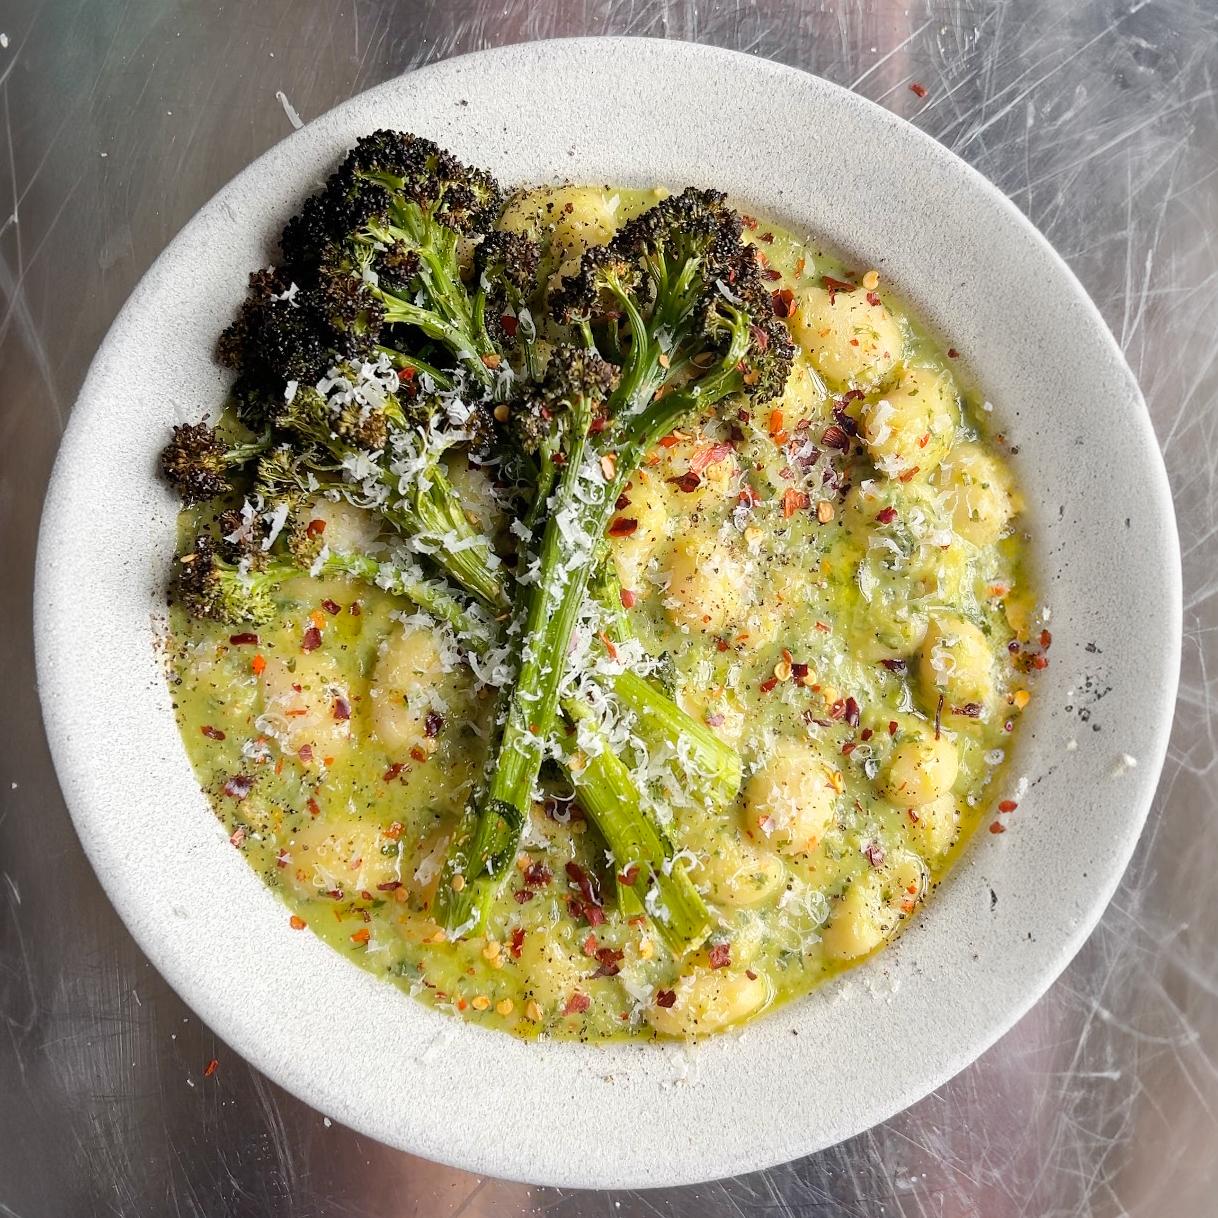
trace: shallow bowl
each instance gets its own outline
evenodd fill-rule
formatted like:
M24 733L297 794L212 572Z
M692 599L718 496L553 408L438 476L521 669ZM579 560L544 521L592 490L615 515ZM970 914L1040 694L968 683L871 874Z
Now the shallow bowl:
M396 1147L481 1173L565 1186L665 1186L764 1168L852 1136L926 1094L983 1052L1046 990L1099 918L1131 854L1151 801L1170 726L1179 658L1181 601L1178 542L1163 465L1137 385L1092 302L1046 241L992 185L924 134L860 97L800 71L703 46L643 40L581 39L511 47L442 62L356 97L275 146L216 195L158 258L118 317L95 358L58 457L43 518L36 586L38 675L48 735L63 790L83 844L110 898L143 949L180 994L230 1045L284 1087L332 1117ZM176 504L154 473L167 428L221 402L225 382L211 358L215 336L241 300L248 270L269 261L279 225L357 136L383 125L424 133L513 184L565 179L635 185L716 185L755 212L821 236L882 273L946 342L992 401L1029 503L1043 599L1052 611L1053 657L1020 730L1011 773L1030 782L1002 836L981 832L932 903L898 943L847 977L734 1033L696 1045L526 1043L449 1018L415 1003L289 924L285 909L231 846L195 781L175 724L157 641L174 544Z

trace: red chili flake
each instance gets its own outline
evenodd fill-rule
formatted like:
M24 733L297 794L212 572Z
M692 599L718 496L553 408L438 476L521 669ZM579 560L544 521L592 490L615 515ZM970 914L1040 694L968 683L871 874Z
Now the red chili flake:
M917 474L920 470L920 466L915 466L898 476L898 481L905 483L910 482Z
M792 679L798 684L803 682L809 674L810 668L808 663L796 661L792 661Z
M701 485L701 479L698 473L691 469L682 475L669 478L669 482L677 486L682 492L691 493Z
M898 723L895 721L889 721L887 729L890 736L896 736L898 729Z
M335 889L331 890L326 890L324 895L335 901L340 901L344 899L345 894L342 889Z
M861 730L860 737L863 742L869 741L874 734L872 729L869 728Z
M873 291L866 291L866 300L869 305L875 307L881 305L881 300L877 293Z
M947 352L948 358L955 359L959 357L959 351L953 347L950 347Z
M608 424L607 417L602 414L597 414L591 421L589 428L590 434L600 434L605 430Z
M762 278L771 281L776 281L782 278L781 272L771 267L768 267L761 271Z
M829 713L832 720L840 720L844 718L846 714L847 704L845 699L838 699L831 705Z
M639 874L639 868L637 864L632 864L623 872L618 874L618 880L622 883L629 887L633 887L637 881Z
M211 1077L216 1071L219 1065L218 1060L213 1058L207 1064L203 1071L203 1078Z
M407 382L413 380L416 374L416 370L411 367L403 367L397 371L397 376L400 382Z
M772 676L759 684L759 688L762 693L769 693L779 684L778 677Z
M248 832L244 826L240 826L234 830L230 837L230 844L238 848L244 843Z
M348 613L353 616L360 616L362 612L362 608L360 602L357 601L352 603L348 606Z
M376 885L377 891L386 892L396 891L402 887L401 881L393 880Z
M253 645L259 645L259 637L257 633L249 632L230 635L229 642L232 646Z
M981 705L977 703L971 702L953 708L953 714L971 718L980 718L982 711Z
M306 534L311 540L325 533L327 525L326 521L318 518L311 519L306 527Z
M708 962L711 969L716 969L729 966L731 962L730 955L730 944L726 943L712 945L708 957Z
M910 91L914 93L920 99L926 97L928 91L925 86L918 82L912 82L909 86Z
M514 890L513 895L517 903L523 904L533 899L534 893L526 888Z
M848 451L850 446L850 438L846 430L839 424L833 424L826 428L821 437L822 443L827 447L844 452Z
M214 741L222 741L226 739L225 732L210 725L203 725L200 730L204 736Z
M321 602L322 608L332 616L340 614L342 608L340 604L331 599L327 598Z
M518 319L513 315L504 313L500 317L500 325L505 335L510 338L514 338L518 330Z
M620 589L620 598L622 606L627 609L632 608L636 602L636 592L626 589Z
M656 991L655 1000L655 1005L660 1008L669 1009L676 1003L676 995L674 990L668 989Z
M428 758L427 754L420 746L415 746L410 749L410 756L416 763L421 764L425 763Z
M773 313L778 317L785 319L791 317L796 310L793 291L789 288L784 288L773 292L771 296Z
M595 877L574 861L568 861L565 866L565 871L569 882L578 889L586 902L595 907L599 907L602 903L598 883Z
M870 841L863 852L868 861L869 865L873 868L879 868L884 864L886 856L885 852L881 844L875 841Z
M831 633L831 629L829 625L818 620L814 624L815 628L825 633Z
M334 719L340 721L346 721L350 719L351 715L351 709L349 701L345 697L339 696L334 698L332 705L332 714Z
M860 721L860 707L856 700L852 697L848 697L845 701L844 716L848 724L852 727L857 728Z
M716 647L718 651L722 653L727 652L730 648L730 642L726 639L721 637L716 640Z
M249 794L254 784L254 778L243 774L239 774L231 777L227 780L223 788L223 793L232 798L239 800L246 798Z
M808 507L810 501L808 496L805 492L788 487L782 496L783 516L788 519L801 510Z
M627 494L624 491L615 502L615 511L620 512L629 506L631 501Z
M1007 799L1001 801L998 805L998 811L1001 813L1010 813L1017 809L1018 803L1013 800Z
M884 508L876 514L875 520L883 525L888 525L897 519L898 514L896 507L889 506Z
M289 918L289 924L293 930L301 930L305 928L307 924L304 919L294 914Z
M830 276L826 275L822 277L822 282L824 286L828 291L831 306L834 303L836 294L839 292L848 293L856 290L857 285L846 281L840 280Z
M589 1009L591 1000L588 996L576 991L571 994L564 1005L563 1012L565 1016L583 1013Z
M1000 834L1006 832L1006 826L1000 822L994 820L989 827L989 832L992 834Z
M284 848L276 855L276 864L279 869L285 869L291 860L289 852Z
M322 632L315 626L310 626L305 632L301 644L301 648L302 652L310 652L321 646L322 640Z
M849 756L857 747L857 742L851 741L842 744L841 751L842 755Z
M690 470L700 473L710 466L723 460L732 454L733 448L731 444L726 442L719 442L695 454L691 459L689 465Z
M311 816L315 817L319 815L321 810L319 804L315 798L310 797L307 801L306 806Z
M363 928L351 934L350 938L352 942L360 944L365 944L371 939L371 932L367 928Z
M626 518L618 517L611 522L607 531L610 537L624 537L632 534L638 529L638 520L634 518Z
M509 943L509 954L514 959L519 959L521 955L526 933L524 929L519 927L513 930Z
M1051 647L1052 641L1052 636L1049 630L1045 629L1041 631L1039 638L1040 646L1046 651Z
M881 665L893 673L904 674L908 671L908 667L907 662L903 659L895 658L897 659L884 659L880 661Z
M548 885L553 880L553 873L545 863L540 861L534 861L529 864L523 874L524 883L529 887L542 887Z
M381 779L385 782L389 782L397 779L405 767L404 763L392 763L383 775Z
M593 975L594 978L603 976L607 977L616 976L621 970L620 966L624 956L624 951L610 947L602 947L594 953L598 963L598 968Z
M425 733L426 736L433 739L438 736L444 725L444 717L433 709L427 712L424 723Z
M711 714L706 715L705 720L708 726L715 727L722 726L726 721L725 716L721 713L716 712Z
M1031 658L1031 666L1038 670L1044 670L1049 666L1049 662L1048 658L1042 655L1037 655Z

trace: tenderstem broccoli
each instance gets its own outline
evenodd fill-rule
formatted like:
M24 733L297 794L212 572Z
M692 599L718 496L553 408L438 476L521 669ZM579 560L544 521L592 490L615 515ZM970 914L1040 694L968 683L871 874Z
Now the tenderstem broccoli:
M556 350L531 408L559 431L560 474L550 500L533 583L526 584L520 616L520 666L481 799L466 814L451 845L440 892L443 917L451 934L478 926L515 851L555 720L571 637L597 559L598 545L619 495L647 452L680 422L737 392L765 401L783 390L793 350L761 281L754 253L741 239L742 221L717 192L687 190L629 222L607 245L591 248L559 297L559 307L584 344ZM595 326L610 311L614 317L613 350L622 360L613 373L596 349Z

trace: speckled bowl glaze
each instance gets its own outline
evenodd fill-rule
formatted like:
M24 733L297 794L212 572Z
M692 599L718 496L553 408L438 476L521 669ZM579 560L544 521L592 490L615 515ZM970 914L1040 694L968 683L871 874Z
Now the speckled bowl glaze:
M1142 829L1166 746L1177 680L1181 606L1178 542L1163 468L1141 395L1111 335L1073 275L1013 205L960 160L895 116L819 78L738 54L673 42L585 39L518 46L447 61L368 91L289 137L224 188L174 240L132 295L96 356L60 452L43 519L36 592L38 673L46 724L61 783L85 849L122 918L168 981L234 1049L319 1110L391 1145L481 1173L567 1186L668 1186L756 1169L811 1152L865 1129L927 1093L980 1054L1037 999L1074 954L1106 905ZM885 274L976 375L1019 454L1014 463L1025 490L1054 637L1052 657L1018 741L1013 772L1031 781L1003 836L982 832L940 893L898 943L847 977L745 1029L696 1045L525 1043L429 1011L288 924L287 912L231 846L196 785L173 719L156 633L173 552L176 503L155 476L155 458L170 425L220 403L225 382L211 358L215 335L241 299L248 269L268 262L280 223L358 135L383 125L425 133L513 183L551 180L718 185L754 211L820 234Z

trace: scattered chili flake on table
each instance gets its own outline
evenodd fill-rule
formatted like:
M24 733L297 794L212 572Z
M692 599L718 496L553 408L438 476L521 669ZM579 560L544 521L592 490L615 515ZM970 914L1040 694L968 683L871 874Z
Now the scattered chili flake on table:
M989 827L989 832L992 834L1001 834L1006 832L1006 826L998 821L993 821Z
M213 1058L207 1064L203 1071L203 1077L207 1078L212 1076L218 1068L218 1060Z
M305 928L307 924L304 919L294 914L292 914L289 920L290 927L295 930L301 930Z
M1004 799L998 805L998 811L1001 813L1009 813L1015 811L1019 805L1016 801L1009 799Z
M919 99L926 98L928 91L925 86L918 82L912 82L909 86L910 91L914 93Z

